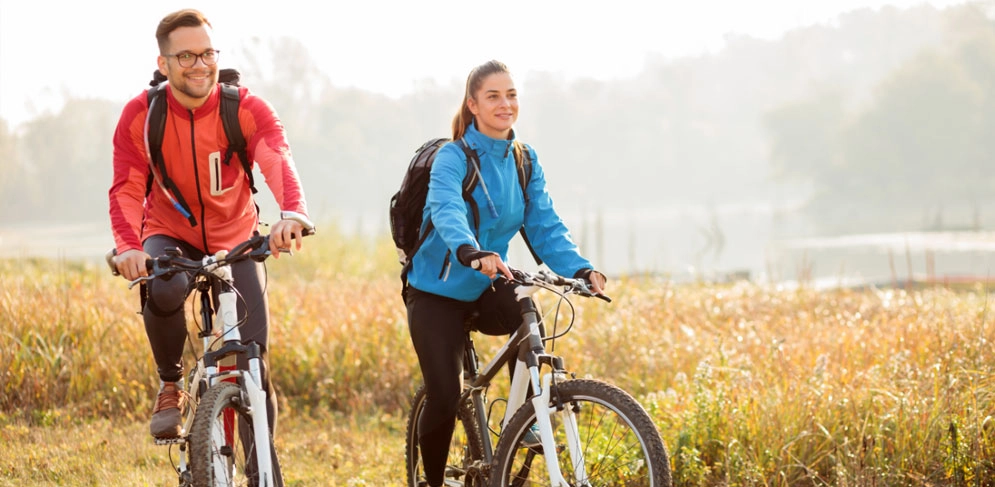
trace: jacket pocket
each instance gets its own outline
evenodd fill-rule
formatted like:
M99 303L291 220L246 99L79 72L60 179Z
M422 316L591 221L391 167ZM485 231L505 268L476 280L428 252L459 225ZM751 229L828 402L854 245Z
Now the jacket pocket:
M211 188L210 193L213 197L222 195L233 188L240 175L241 168L231 164L226 165L222 163L222 156L221 152L214 152L209 155L210 181Z
M447 281L448 279L448 275L450 267L450 262L449 258L451 254L451 250L447 249L440 272L439 277L440 280Z

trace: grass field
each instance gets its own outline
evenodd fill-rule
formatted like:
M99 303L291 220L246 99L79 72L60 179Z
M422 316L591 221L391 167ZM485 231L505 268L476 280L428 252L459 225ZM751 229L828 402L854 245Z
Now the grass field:
M555 345L571 371L611 381L635 395L653 416L671 452L676 486L816 486L995 485L995 332L990 293L984 287L817 291L805 288L788 290L745 283L676 285L663 279L614 276L608 284L614 303L577 300L577 326ZM0 485L175 485L168 448L153 445L146 429L157 381L138 309L137 295L98 262L32 259L0 261ZM269 262L274 378L282 402L277 444L289 486L383 486L403 484L403 439L407 399L421 379L408 336L393 251L384 244L327 234L313 237L304 252ZM486 356L499 342L481 337L477 345Z

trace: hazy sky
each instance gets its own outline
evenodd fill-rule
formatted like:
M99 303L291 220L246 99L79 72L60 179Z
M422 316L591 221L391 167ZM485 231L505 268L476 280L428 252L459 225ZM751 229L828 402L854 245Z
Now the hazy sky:
M154 31L163 14L191 6L203 10L213 24L223 67L238 67L234 46L253 37L293 36L305 43L318 65L337 86L354 86L395 96L408 92L420 81L431 79L444 83L463 80L471 67L493 58L504 61L517 74L540 71L560 73L566 77L618 78L637 74L649 54L673 58L721 49L727 33L774 39L790 28L834 21L839 13L864 7L877 9L886 4L902 8L928 3L939 8L966 2L959 0L700 0L691 2L667 0L503 0L495 2L456 0L359 0L350 2L302 0L204 0L198 3L169 0L154 2L130 1L0 0L0 117L14 125L46 111L58 110L66 96L90 96L123 101L139 93L155 67L156 47Z

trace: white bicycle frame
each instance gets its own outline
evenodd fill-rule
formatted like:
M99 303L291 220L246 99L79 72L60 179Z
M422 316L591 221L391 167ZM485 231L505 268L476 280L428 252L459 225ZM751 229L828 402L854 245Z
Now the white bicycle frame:
M241 378L245 388L249 414L252 420L252 426L260 486L270 487L274 485L271 450L265 393L262 386L260 358L249 358L249 372L237 369L219 372L217 366L202 367L208 380L208 389L228 378ZM236 309L236 295L232 286L234 281L230 266L219 266L214 264L204 268L226 282L218 296L217 322L222 324L223 343L241 342ZM218 478L232 478L234 466L226 462L216 461L213 467ZM231 439L224 437L226 431L214 429L213 433L220 444ZM204 257L205 265L211 260L222 260L226 252L220 252L213 257ZM213 337L205 337L205 351Z
M208 388L226 379L241 379L245 393L245 399L248 403L247 412L251 419L258 470L261 486L270 487L274 485L274 468L271 455L272 447L269 434L267 404L261 376L261 358L248 358L248 372L235 368L228 370L231 353L219 360L225 370L221 370L215 365L205 366L203 357L198 360L186 388L198 388L206 376ZM237 324L236 294L233 286L234 280L230 266L217 264L227 256L228 251L221 251L212 256L206 256L202 259L203 269L215 275L225 283L219 295L218 309L212 323L222 323L222 346L232 343L240 344L241 339ZM199 399L196 390L190 397L190 411L183 423L180 436L176 438L155 439L155 443L161 445L184 444L188 442ZM299 222L304 228L304 232L298 238L315 233L315 227L305 215L283 210L279 218ZM218 341L212 325L212 333L203 333L203 349L205 353ZM116 249L112 249L104 256L114 276L120 275L115 262ZM182 482L185 475L190 475L186 455L181 454L177 468ZM226 479L233 475L233 465L214 465L214 469ZM141 277L129 283L129 289L137 283L151 279L151 277ZM214 434L223 435L226 433L214 431ZM290 250L281 248L281 252L290 252Z

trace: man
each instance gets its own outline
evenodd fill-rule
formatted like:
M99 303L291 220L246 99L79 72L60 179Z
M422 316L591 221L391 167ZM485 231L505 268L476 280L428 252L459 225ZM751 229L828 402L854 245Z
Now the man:
M200 11L186 8L163 17L156 32L159 50L158 71L169 80L162 100L168 104L161 150L161 164L153 172L147 140L149 101L145 92L129 101L123 110L113 138L114 181L109 191L110 215L117 253L115 264L119 273L128 281L147 275L146 259L163 254L168 247L179 248L185 257L197 259L232 247L250 237L260 224L248 177L237 155L225 164L227 141L220 112L219 53L212 42L212 26ZM248 160L256 163L281 210L281 219L271 226L269 247L276 259L280 249L300 248L304 230L312 231L303 192L283 127L270 104L240 86L238 120L247 145ZM184 306L188 276L178 275L168 280L151 280L143 298L142 315L160 379L160 386L149 429L155 438L173 438L181 435L181 411L184 406L182 356L186 334ZM268 331L268 308L262 264L248 260L232 267L239 296L238 310L243 340L259 342L266 358ZM263 380L269 403L268 416L272 433L276 431L276 401L264 361ZM187 211L181 211L175 201L184 201Z

